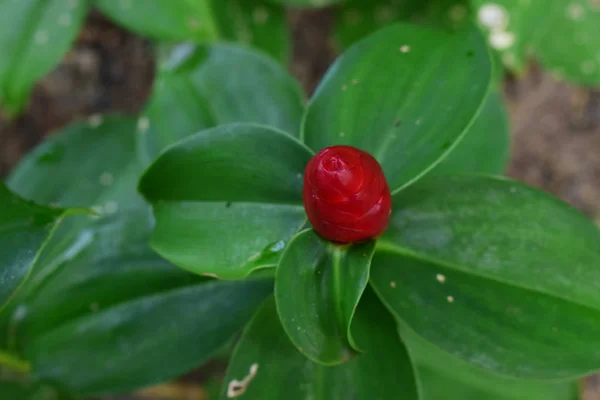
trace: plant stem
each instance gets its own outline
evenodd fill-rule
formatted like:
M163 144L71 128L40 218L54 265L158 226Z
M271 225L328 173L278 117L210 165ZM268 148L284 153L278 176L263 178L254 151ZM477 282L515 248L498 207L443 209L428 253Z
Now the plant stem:
M15 372L23 374L28 374L31 370L31 366L29 362L20 359L11 354L7 353L3 351L0 351L0 366L4 366Z

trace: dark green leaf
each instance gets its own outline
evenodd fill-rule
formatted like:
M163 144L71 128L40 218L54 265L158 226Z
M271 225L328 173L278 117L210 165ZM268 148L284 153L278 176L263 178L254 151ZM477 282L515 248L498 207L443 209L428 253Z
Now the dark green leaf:
M503 175L509 159L510 133L508 116L503 101L501 92L493 91L488 97L480 113L463 138L447 157L430 172L430 176L466 173L481 173L497 175Z
M410 25L397 24L384 29L355 45L344 54L330 70L319 86L308 108L303 125L303 138L314 151L336 144L352 145L369 152L381 163L392 191L397 190L411 183L432 168L463 135L485 99L490 81L491 65L485 41L477 29L471 24L454 34Z
M219 32L211 10L211 6L208 1L192 1L188 0L178 1L150 0L94 0L94 4L106 15L113 20L137 33L156 39L180 41L185 40L194 40L198 41L209 40L216 40L219 36Z
M24 356L31 361L36 376L61 382L70 390L80 395L93 395L128 391L172 378L202 364L238 331L272 289L272 280L246 280L234 282L212 281L152 294L110 307L66 322L34 338L24 351Z
M336 364L348 361L358 349L350 333L350 326L356 307L368 281L370 263L374 248L374 241L346 246L335 245L322 239L312 229L300 233L291 240L277 267L275 293L278 312L283 326L294 345L311 360L328 365Z
M388 315L371 291L367 290L357 309L352 328L353 335L359 345L365 352L349 362L333 367L328 367L311 362L293 347L278 320L275 304L272 298L267 300L246 329L234 352L227 375L222 399L230 398L226 394L238 394L240 400L255 399L266 400L295 399L375 399L401 398L405 400L414 400L418 399L414 375L406 350L398 339L393 319Z
M0 310L5 307L7 303L15 294L30 273L42 249L65 214L65 210L41 206L23 199L9 191L4 184L0 184L0 258L1 262L0 275Z
M298 136L303 109L303 98L298 85L280 65L259 54L243 48L230 45L221 44L210 46L197 46L184 45L177 47L166 64L160 71L151 101L140 124L142 131L142 150L146 155L146 159L154 158L162 149L180 139L207 128L230 122L254 122L278 128L294 136Z
M136 193L135 184L142 170L141 164L136 161L136 140L135 136L136 122L134 118L122 116L93 116L87 121L79 121L50 136L32 151L15 167L7 181L9 187L23 197L45 204L51 203L62 206L93 207L99 212L109 214L120 210L139 207L144 202Z
M152 219L148 212L141 211L112 215L89 224L79 235L73 246L81 248L79 252L67 249L65 258L59 263L34 277L30 282L28 293L19 299L22 306L26 311L25 315L14 319L9 342L12 348L24 349L32 338L74 318L79 318L136 298L200 282L201 278L173 266L162 259L153 252L147 243L153 226ZM17 308L14 313L23 313ZM87 245L76 244L82 242Z
M407 328L401 329L403 342L407 345L411 358L416 365L417 377L421 391L421 400L521 400L578 400L577 382L563 382L520 380L502 377L468 364L450 355L424 340Z
M153 206L157 224L152 239L152 246L160 254L177 265L197 273L213 274L225 279L242 278L259 266L253 262L280 240L286 240L299 230L306 220L301 198L304 168L312 155L308 149L291 136L271 128L248 124L228 124L205 131L179 142L164 153L150 166L141 180L139 189ZM280 252L284 246L275 246Z
M120 211L146 208L144 201L136 192L136 183L144 167L136 160L136 140L135 136L136 122L135 118L120 116L93 116L87 121L77 122L50 136L23 159L14 169L8 180L9 186L18 193L41 203L57 204L61 206L82 206L94 208L101 215L110 215ZM45 266L39 277L35 272L32 278L32 284L37 285L47 275L52 273L66 259L71 258L91 242L92 237L85 229L91 221L89 216L71 217L61 225L40 257L40 264Z
M372 282L388 307L422 337L453 354L483 368L507 375L524 378L568 378L581 376L600 368L600 355L589 350L600 344L600 300L597 294L600 287L600 230L583 215L556 199L516 182L495 178L464 176L425 179L395 196L391 225L378 244L379 250L374 257L371 270Z
M129 390L174 377L200 364L226 343L272 288L272 281L246 281L237 287L215 284L170 265L151 251L147 243L152 227L152 218L146 213L139 211L112 215L89 224L49 274L39 275L36 283L14 310L9 327L8 348L20 351L33 365L33 372L43 378L55 380L80 393L115 392ZM85 331L80 341L71 341L71 335L81 330ZM73 362L82 354L86 354L85 369L80 362ZM47 355L48 348L53 354Z
M0 47L3 53L0 59L0 100L4 111L11 115L17 114L26 104L29 97L29 93L35 82L51 70L59 61L70 47L80 29L88 8L88 0L40 0L12 1L6 0L0 2Z

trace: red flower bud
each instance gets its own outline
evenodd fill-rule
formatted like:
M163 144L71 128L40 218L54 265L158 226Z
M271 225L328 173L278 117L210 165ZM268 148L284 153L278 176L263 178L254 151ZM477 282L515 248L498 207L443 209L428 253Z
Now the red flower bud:
M389 188L380 165L370 154L350 146L333 146L324 149L312 158L306 167L304 176L303 199L305 210L314 229L323 237L331 241L343 243L359 241L379 236L386 230L391 212L391 197Z

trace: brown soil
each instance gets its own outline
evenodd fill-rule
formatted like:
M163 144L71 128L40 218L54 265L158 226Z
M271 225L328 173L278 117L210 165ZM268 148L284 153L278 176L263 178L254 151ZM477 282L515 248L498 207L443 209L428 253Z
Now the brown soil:
M89 17L85 27L73 48L58 67L36 86L30 106L21 117L13 121L0 117L0 177L7 173L23 154L48 134L73 120L97 113L115 112L136 113L142 108L149 94L154 72L152 48L148 42L115 26L94 11ZM509 175L550 192L596 218L600 217L600 92L581 89L556 80L533 66L527 76L520 80L508 79L504 87L513 127L513 152ZM307 93L311 92L334 58L333 46L328 37L332 15L326 11L290 12L289 17L293 27L294 57L290 69L300 80ZM600 399L600 379L590 379L586 400Z

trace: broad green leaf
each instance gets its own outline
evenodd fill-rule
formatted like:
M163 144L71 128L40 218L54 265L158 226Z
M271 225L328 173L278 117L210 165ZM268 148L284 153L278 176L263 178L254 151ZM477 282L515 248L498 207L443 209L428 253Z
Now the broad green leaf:
M110 18L135 32L158 40L189 41L196 43L226 40L245 43L261 49L285 63L289 55L290 41L283 8L264 0L254 0L250 2L245 0L182 0L176 1L154 0L95 0L97 6Z
M436 0L432 1L410 0L399 1L395 0L348 0L335 10L335 36L342 48L346 48L361 39L394 22L405 21L429 26L455 28L466 22L470 12L468 0Z
M173 378L203 363L235 334L250 317L257 307L272 290L272 280L246 280L233 282L211 281L151 294L109 307L68 321L32 339L24 351L24 355L31 363L36 377L60 382L71 391L81 396L124 392Z
M88 0L31 0L21 1L1 0L0 5L0 47L3 53L0 59L0 102L4 111L13 116L20 112L28 101L29 93L36 81L53 69L70 47L81 27L88 8Z
M40 203L64 206L93 207L100 213L110 214L120 210L140 207L143 202L136 192L135 184L142 171L142 166L136 159L136 146L135 141L136 119L124 116L95 116L86 121L76 122L51 135L24 158L13 170L7 181L9 187L22 196Z
M31 280L31 289L26 295L20 298L19 305L14 312L24 314L14 320L8 341L12 347L21 350L25 348L32 337L38 336L69 320L93 314L123 302L131 301L136 298L200 282L201 278L175 267L162 259L152 251L147 243L153 226L151 215L146 211L138 211L111 215L93 222L78 234L90 243L69 259L63 260L50 274L40 274Z
M23 199L8 190L5 185L0 183L0 258L1 262L0 275L0 310L4 308L10 299L14 296L30 273L41 251L67 211L61 209L45 207Z
M307 230L298 234L291 240L283 254L277 267L275 291L275 295L279 316L283 326L294 345L311 360L327 365L339 364L350 360L358 348L351 335L350 328L357 304L368 282L370 261L373 254L375 242L371 241L364 243L343 246L333 244L321 238L312 230Z
M328 367L312 362L294 348L278 320L274 299L268 299L251 321L237 345L230 363L221 399L225 399L237 394L241 400L258 399L262 400L349 399L376 399L401 398L405 400L416 400L418 396L412 366L405 348L398 339L393 319L387 314L372 292L367 290L357 309L352 326L353 335L365 352L348 362L338 366Z
M12 172L7 181L9 187L21 195L41 203L65 206L76 206L91 207L100 215L110 215L119 211L143 209L147 207L142 198L136 193L136 183L144 168L136 157L136 118L121 116L93 116L87 121L79 121L47 137L46 140L25 156ZM28 290L42 282L45 277L52 274L65 261L90 244L92 237L86 229L94 217L84 216L74 216L62 223L40 256L40 263L45 268L34 271Z
M407 328L401 328L402 339L409 351L411 358L416 366L417 378L421 392L420 400L524 400L578 400L577 382L563 382L520 380L502 377L473 366L450 355L424 340Z
M368 151L381 163L392 192L411 183L432 168L452 147L461 137L475 117L487 94L491 71L491 65L485 42L476 28L470 24L455 34L411 25L397 24L384 29L353 46L334 64L317 89L307 110L303 125L303 137L308 146L317 151L331 145L351 145Z
M389 229L380 240L371 266L371 280L386 305L422 337L449 352L484 369L519 378L563 379L581 376L600 368L600 355L589 350L600 343L600 300L598 296L600 273L596 267L600 261L600 230L583 215L556 199L520 183L496 178L464 176L425 179L395 196L393 214Z
M106 15L113 20L137 33L156 39L177 41L190 40L202 41L207 40L216 40L219 36L219 31L213 16L210 3L206 0L184 0L176 1L154 0L94 0L94 4Z
M600 40L597 34L597 28L600 24L600 5L594 0L581 0L548 2L540 0L517 2L510 0L497 0L492 3L481 0L472 0L477 13L479 23L488 30L489 44L500 53L506 67L522 72L529 56L533 55L547 68L560 77L585 85L600 85Z
M274 247L279 253L284 247L277 244L280 240L287 240L304 225L305 217L301 194L304 168L312 155L308 149L291 136L272 128L249 124L226 124L197 134L179 142L162 154L148 169L140 181L139 190L153 206L157 226L152 237L152 247L160 254L175 264L197 273L215 275L224 279L242 278L258 267L277 264L273 260L259 266L254 262L261 257L263 249L268 252Z
M425 339L473 365L502 375L524 379L564 379L582 376L598 369L600 357L589 350L599 344L600 329L597 323L600 314L597 310L553 296L476 275L463 272L436 262L406 256L398 250L391 248L374 255L372 270L372 281L382 299L394 313ZM545 274L534 275L541 281ZM523 268L530 266L524 262Z
M502 98L502 94L494 90L488 97L481 111L465 135L447 157L440 162L429 174L430 176L466 173L481 173L497 175L503 175L509 159L510 137L510 131L508 115Z
M160 69L152 98L140 122L142 145L142 152L146 159L153 158L167 146L198 131L221 124L236 122L255 122L280 129L294 136L298 136L303 109L303 96L298 85L280 65L258 53L233 45L220 44L209 46L182 45L176 48L164 66Z

